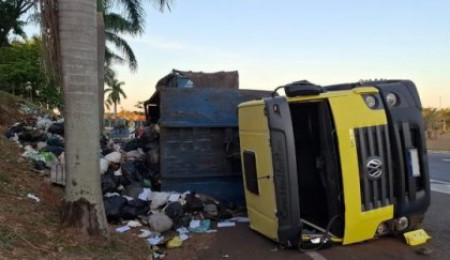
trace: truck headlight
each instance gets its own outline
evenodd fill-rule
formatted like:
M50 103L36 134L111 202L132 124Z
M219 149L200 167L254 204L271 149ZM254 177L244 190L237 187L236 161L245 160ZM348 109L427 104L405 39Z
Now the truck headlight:
M390 231L389 224L387 222L383 222L379 224L376 231L376 235L379 235L380 236L388 234Z
M364 100L366 104L369 108L374 109L377 105L377 100L375 96L371 95L368 95L364 97Z
M397 105L399 101L397 95L393 93L388 93L386 96L386 103L391 107L395 106Z
M407 217L401 217L395 221L395 229L399 231L402 231L407 229L409 225L409 221Z

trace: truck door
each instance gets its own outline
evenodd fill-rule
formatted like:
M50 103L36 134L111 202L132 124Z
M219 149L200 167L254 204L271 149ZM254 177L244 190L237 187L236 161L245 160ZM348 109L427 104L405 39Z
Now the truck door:
M295 145L291 114L289 106L285 97L265 98L265 109L268 119L273 169L273 177L276 197L278 224L278 235L280 243L286 243L292 245L298 245L301 238L300 210L296 156Z
M239 107L239 129L241 153L243 165L244 184L247 207L251 228L285 245L297 246L301 238L299 197L296 171L295 150L289 106L285 98L278 97L257 101L247 102Z

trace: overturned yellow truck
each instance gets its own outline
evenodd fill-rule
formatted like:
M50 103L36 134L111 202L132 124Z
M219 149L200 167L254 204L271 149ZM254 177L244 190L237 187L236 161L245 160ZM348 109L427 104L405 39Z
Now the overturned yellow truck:
M387 234L403 232L418 227L430 203L429 175L420 98L414 84L406 80L386 80L353 83L321 87L305 81L299 81L283 86L286 96L273 95L258 101L251 101L240 104L238 110L241 155L246 202L251 228L285 246L297 246L303 243L318 243L319 239L350 244Z

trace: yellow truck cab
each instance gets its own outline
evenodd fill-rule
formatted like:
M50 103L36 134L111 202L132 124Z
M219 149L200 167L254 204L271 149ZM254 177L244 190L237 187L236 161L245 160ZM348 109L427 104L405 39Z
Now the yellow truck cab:
M353 83L321 87L305 81L299 81L283 86L286 96L273 95L258 101L251 101L240 104L238 110L240 143L246 204L251 228L285 246L298 246L317 237L319 232L322 238L347 244L355 243L390 233L402 232L417 227L421 222L430 202L429 176L420 100L414 83L404 80L390 80Z

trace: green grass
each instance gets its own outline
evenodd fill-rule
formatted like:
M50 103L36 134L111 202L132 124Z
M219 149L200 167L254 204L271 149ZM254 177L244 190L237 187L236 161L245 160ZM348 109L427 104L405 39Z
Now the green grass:
M11 174L8 173L3 171L0 171L0 183L3 184L10 184L12 183L12 179L13 179Z
M0 226L0 250L9 250L13 249L14 245L17 240L17 237L14 231L14 230L4 226Z

